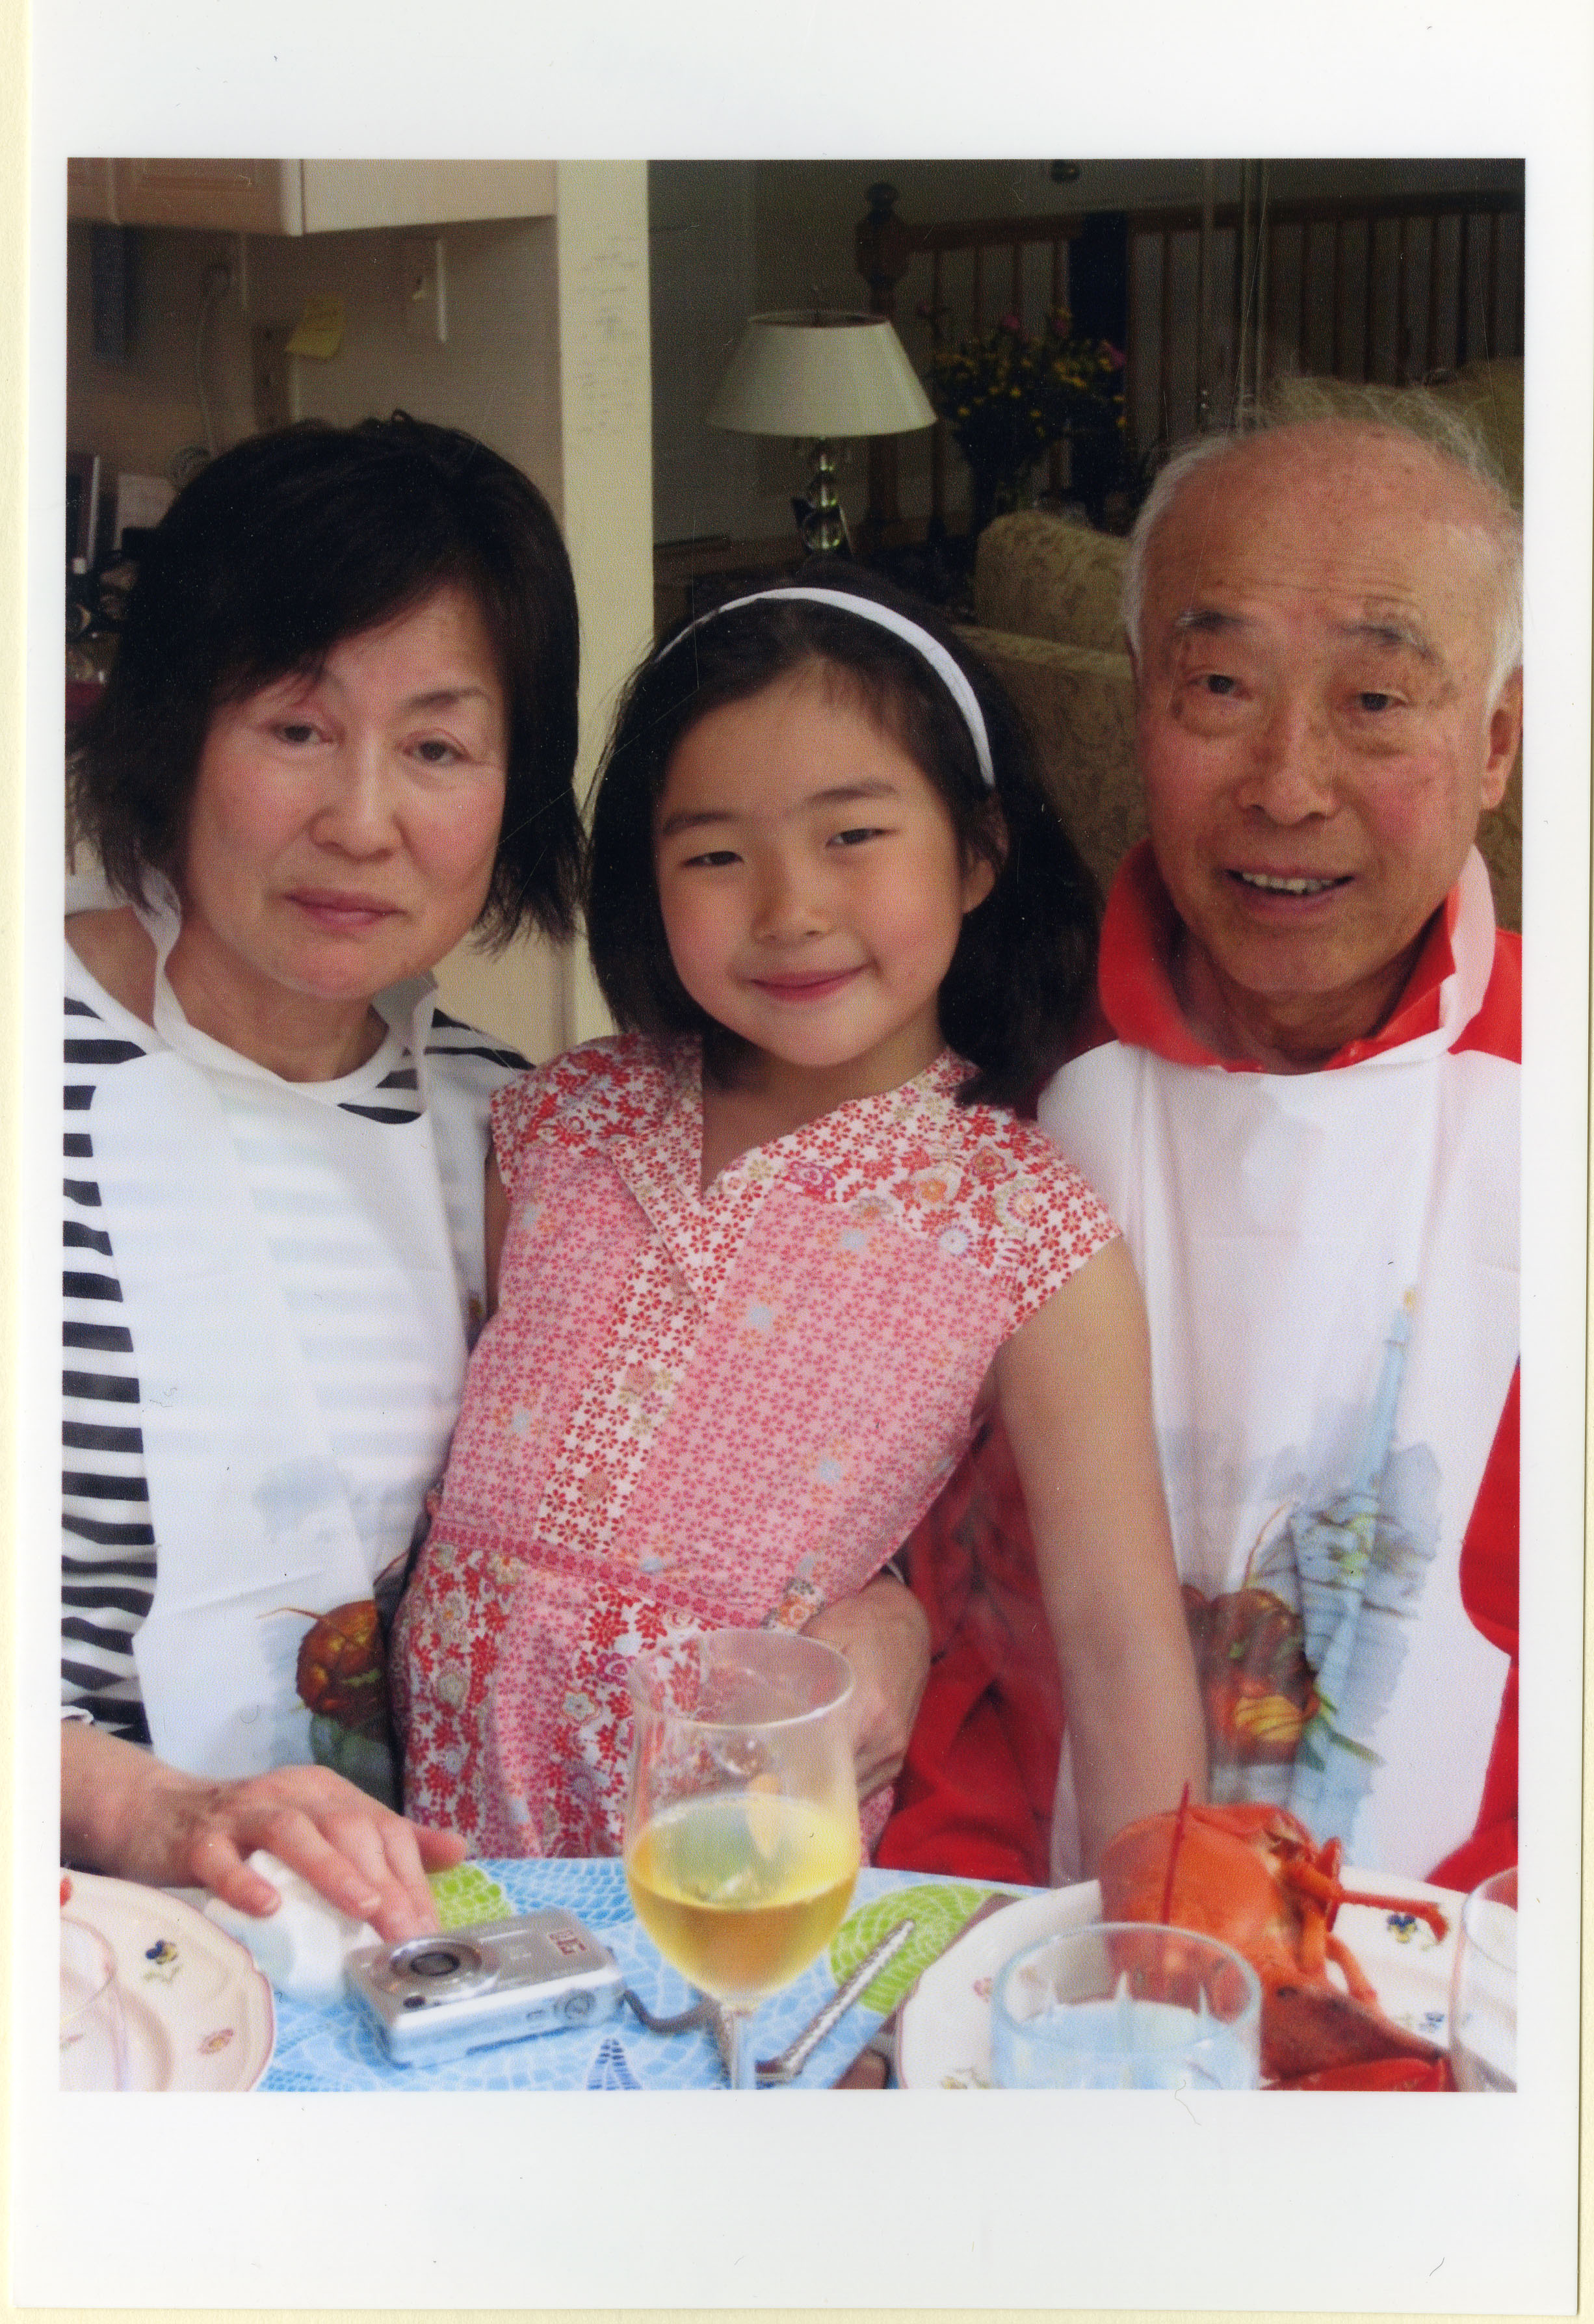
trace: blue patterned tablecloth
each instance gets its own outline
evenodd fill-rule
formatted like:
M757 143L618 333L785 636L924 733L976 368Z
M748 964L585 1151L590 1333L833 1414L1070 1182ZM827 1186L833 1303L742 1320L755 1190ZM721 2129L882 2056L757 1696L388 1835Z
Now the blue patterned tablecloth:
M275 2051L259 2088L280 2091L709 2089L723 2086L723 2071L711 2029L664 2037L648 2033L629 2006L598 2024L539 2035L433 2065L395 2066L365 2015L350 1999L314 2007L278 1995ZM792 2088L828 2088L846 2068L926 1960L934 1957L990 1891L982 1884L869 1868L861 1871L850 1911L825 1954L795 1984L760 2007L752 2023L755 2055L774 2056L793 2040L869 1949L902 1914L893 1902L920 1889L914 1939L818 2047ZM631 1988L656 2015L685 2010L696 1997L677 1971L666 1965L633 1914L619 1858L494 1860L483 1868L502 1888L516 1912L558 1904L571 1910L609 1947Z

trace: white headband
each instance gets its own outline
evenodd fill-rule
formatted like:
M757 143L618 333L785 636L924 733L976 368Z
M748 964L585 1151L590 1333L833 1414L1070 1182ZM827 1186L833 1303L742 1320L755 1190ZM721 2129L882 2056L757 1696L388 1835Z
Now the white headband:
M657 658L660 660L692 632L720 615L756 603L772 600L803 600L838 608L890 631L909 643L940 677L962 715L972 740L982 780L987 789L995 790L995 777L985 721L968 678L943 645L912 620L891 608L852 592L796 586L769 588L733 600L699 617L676 636Z

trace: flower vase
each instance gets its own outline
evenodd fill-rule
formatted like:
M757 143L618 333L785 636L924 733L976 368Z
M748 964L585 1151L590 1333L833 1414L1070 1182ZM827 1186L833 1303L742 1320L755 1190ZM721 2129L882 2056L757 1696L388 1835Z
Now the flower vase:
M1009 513L1029 505L1029 466L1018 471L971 463L972 533L977 537L996 516Z

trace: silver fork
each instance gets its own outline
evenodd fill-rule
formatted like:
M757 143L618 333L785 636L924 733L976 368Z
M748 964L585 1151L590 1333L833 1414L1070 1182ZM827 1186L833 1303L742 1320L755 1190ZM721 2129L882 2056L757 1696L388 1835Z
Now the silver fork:
M885 1965L904 1947L916 1925L910 1917L898 1922L860 1963L837 1991L797 2037L776 2059L757 2061L756 2072L760 2084L785 2084L796 2078L814 2051Z

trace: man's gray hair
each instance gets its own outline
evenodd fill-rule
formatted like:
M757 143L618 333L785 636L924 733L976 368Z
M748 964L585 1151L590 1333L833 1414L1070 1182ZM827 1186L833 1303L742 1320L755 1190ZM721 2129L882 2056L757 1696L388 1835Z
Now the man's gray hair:
M1304 378L1276 382L1265 405L1251 412L1248 426L1200 437L1175 451L1160 470L1129 536L1120 600L1122 623L1138 663L1149 544L1187 477L1201 466L1242 448L1259 432L1329 420L1400 431L1462 469L1479 489L1482 503L1479 526L1489 543L1498 586L1495 655L1487 695L1492 704L1507 678L1521 665L1523 648L1523 524L1500 473L1476 426L1468 417L1427 390L1327 383Z

